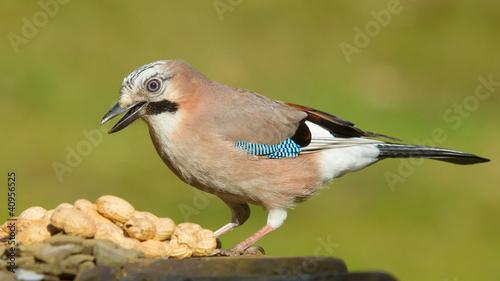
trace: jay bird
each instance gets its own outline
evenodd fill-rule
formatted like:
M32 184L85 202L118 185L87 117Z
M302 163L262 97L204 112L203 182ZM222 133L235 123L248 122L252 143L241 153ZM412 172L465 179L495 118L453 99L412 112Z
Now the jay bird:
M221 84L209 79L184 62L171 60L163 60L144 65L131 73L124 79L117 104L103 116L101 124L123 113L127 112L108 133L118 132L139 118L147 122L151 139L158 154L171 171L189 185L217 196L231 209L231 221L215 232L216 238L241 225L249 218L250 211L248 203L262 206L268 213L267 224L247 239L234 245L232 249L222 250L224 255L237 255L247 252L256 252L256 247L249 247L257 240L281 226L286 219L287 209L315 194L322 184L347 173L357 171L385 158L429 158L457 164L472 164L490 161L481 157L463 152L447 149L389 142L377 140L400 141L391 137L362 130L350 122L339 117L307 107L273 100L253 92Z

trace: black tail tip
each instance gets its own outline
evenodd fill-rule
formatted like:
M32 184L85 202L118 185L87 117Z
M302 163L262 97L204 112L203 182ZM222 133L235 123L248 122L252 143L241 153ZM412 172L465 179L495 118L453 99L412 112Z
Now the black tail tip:
M433 158L431 159L439 160L456 164L465 165L477 164L482 163L490 162L490 159L488 159L474 155L468 155L470 156L454 157L449 157L451 158L445 157L441 158L439 157Z
M426 158L443 161L451 163L465 165L489 162L491 160L471 154L465 152L441 148L415 145L388 143L377 145L380 151L379 158Z

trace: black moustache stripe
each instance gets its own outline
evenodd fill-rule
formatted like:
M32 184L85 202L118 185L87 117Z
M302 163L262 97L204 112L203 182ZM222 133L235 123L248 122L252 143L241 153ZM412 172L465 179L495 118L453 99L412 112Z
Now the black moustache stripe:
M153 115L160 114L164 112L169 112L173 113L177 111L179 106L177 103L169 101L170 100L162 100L164 101L154 102L150 102L147 106L146 110L146 114Z

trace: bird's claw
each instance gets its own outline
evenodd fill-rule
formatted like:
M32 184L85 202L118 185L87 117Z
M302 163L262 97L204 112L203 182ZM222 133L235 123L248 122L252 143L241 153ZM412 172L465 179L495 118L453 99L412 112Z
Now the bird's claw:
M259 251L264 255L266 255L265 250L260 246L252 246L247 248L243 251L243 255L257 255Z

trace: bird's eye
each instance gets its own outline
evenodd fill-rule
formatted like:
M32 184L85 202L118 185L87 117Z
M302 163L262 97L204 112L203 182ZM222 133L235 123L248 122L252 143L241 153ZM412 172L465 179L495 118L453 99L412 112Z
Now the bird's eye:
M161 81L157 79L153 79L149 81L148 80L146 87L147 85L147 90L150 92L156 92L160 89L161 83Z

